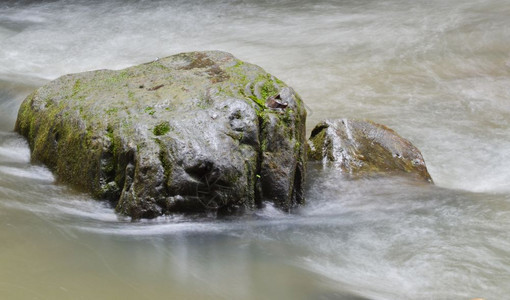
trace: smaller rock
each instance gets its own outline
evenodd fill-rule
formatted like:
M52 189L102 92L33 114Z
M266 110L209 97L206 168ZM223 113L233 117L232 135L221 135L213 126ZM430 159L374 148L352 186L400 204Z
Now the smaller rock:
M423 158L419 150L411 143L386 126L366 120L328 120L319 123L312 131L309 143L309 161L321 161L325 164L333 164L352 176L394 175L409 175L417 179L432 183L432 179L428 172Z

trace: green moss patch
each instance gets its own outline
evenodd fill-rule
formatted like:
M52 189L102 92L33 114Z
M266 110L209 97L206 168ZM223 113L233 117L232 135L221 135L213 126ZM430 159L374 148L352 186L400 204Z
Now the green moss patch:
M162 122L155 126L153 130L154 135L159 136L167 134L170 130L171 128L168 122Z

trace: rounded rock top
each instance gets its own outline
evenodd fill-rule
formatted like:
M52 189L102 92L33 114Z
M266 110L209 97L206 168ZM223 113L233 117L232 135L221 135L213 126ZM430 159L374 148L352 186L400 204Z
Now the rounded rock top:
M336 119L320 122L312 131L309 143L310 148L309 153L310 160L318 161L336 166L346 173L356 177L363 176L397 175L410 177L432 183L432 178L428 172L421 152L411 143L386 126L367 120Z

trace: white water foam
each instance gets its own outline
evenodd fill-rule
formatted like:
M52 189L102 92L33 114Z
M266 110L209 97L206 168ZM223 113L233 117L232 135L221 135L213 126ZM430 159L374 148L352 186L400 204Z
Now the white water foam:
M24 168L10 167L4 166L0 166L0 174L2 173L6 175L22 178L24 178L41 181L48 182L54 182L55 179L52 173L46 167L32 166L28 169Z
M0 162L5 163L30 163L30 151L27 144L24 139L12 133L0 133Z

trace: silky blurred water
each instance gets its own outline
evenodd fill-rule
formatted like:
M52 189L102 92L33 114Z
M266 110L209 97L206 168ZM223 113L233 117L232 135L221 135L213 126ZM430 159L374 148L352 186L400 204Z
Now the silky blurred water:
M400 0L296 1L95 1L66 0L41 2L35 1L1 2L0 12L0 299L389 299L506 299L510 293L510 92L510 5L507 0L409 1ZM293 87L309 106L308 129L324 118L368 118L391 127L421 149L436 186L421 185L396 178L351 181L337 171L309 165L306 206L294 214L285 214L269 206L244 217L220 221L213 218L168 217L135 223L116 215L107 205L56 183L53 175L44 166L31 164L28 146L13 130L19 104L31 91L60 75L102 68L118 69L185 51L213 49L227 51L244 60L258 64Z

